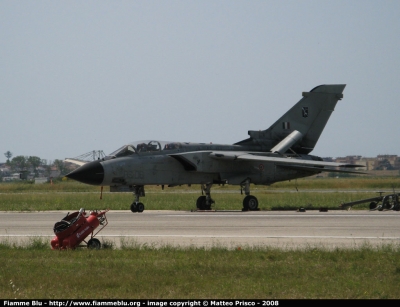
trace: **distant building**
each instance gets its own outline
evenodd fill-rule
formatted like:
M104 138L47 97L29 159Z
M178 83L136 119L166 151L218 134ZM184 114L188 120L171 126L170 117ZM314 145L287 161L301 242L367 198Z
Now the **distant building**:
M47 183L49 181L47 177L38 177L34 179L35 184L40 184Z
M360 164L366 165L365 166L365 170L367 171L374 170L375 168L376 158L363 158L360 160Z
M362 168L367 171L376 170L400 170L400 158L396 155L379 155L376 157L364 157L357 155L353 155L349 156L333 158L329 157L323 158L324 161L340 163L353 164L363 165L366 168Z
M395 167L397 166L398 168L398 159L397 155L378 155L377 158L377 163L376 161L375 169L380 170L392 170L399 169Z

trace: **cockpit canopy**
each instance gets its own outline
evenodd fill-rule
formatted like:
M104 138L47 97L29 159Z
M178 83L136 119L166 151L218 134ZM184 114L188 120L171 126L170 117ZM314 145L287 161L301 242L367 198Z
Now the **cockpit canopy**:
M166 150L176 150L182 148L182 144L178 142L157 141L154 140L150 141L139 141L135 142L125 145L108 155L105 159L110 159L118 157L128 156L136 154L154 152L158 152Z

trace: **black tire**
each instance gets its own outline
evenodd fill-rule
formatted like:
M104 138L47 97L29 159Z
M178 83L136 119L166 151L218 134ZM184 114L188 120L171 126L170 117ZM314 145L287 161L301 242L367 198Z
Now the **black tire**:
M198 197L198 198L196 202L196 205L197 209L202 210L206 210L206 196L202 196Z
M70 222L63 220L60 221L56 223L55 224L53 229L54 233L58 233L63 231L70 227L71 226Z
M145 208L143 203L140 202L136 204L137 212L141 213L142 212L143 212Z
M101 248L101 244L99 240L95 238L93 238L89 240L87 244L87 248L90 249L97 249L97 250Z
M251 210L249 211L254 211L258 210L258 201L256 197L251 195L248 195L244 198L243 203L243 207L244 211Z
M130 207L130 208L133 213L138 212L137 205L135 202L133 202Z
M369 206L369 209L372 210L376 210L378 206L378 202L374 201L372 201Z

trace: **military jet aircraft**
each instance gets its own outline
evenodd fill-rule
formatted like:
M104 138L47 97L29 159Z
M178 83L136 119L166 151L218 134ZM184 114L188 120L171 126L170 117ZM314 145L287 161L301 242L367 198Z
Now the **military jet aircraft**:
M323 172L338 172L359 173L354 170L339 169L361 167L360 165L326 162L321 158L309 154L314 148L326 124L338 101L343 98L344 83L335 85L320 85L310 91L302 93L303 98L266 130L248 131L249 138L230 145L182 142L144 141L127 144L104 158L84 164L67 175L67 177L88 184L102 186L110 186L110 192L132 191L135 198L130 207L132 212L143 212L144 206L139 199L145 196L144 185L166 185L170 187L181 185L200 184L205 195L199 196L196 203L197 208L201 210L209 210L214 202L211 196L211 188L213 184L224 184L239 185L246 195L243 201L243 210L257 210L259 205L257 198L250 194L250 184L261 185L268 185L278 182L309 176Z

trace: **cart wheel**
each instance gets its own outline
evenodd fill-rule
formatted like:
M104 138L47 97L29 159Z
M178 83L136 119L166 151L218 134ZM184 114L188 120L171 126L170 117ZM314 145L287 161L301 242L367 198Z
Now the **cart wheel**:
M93 238L89 240L87 244L87 248L92 249L99 249L101 248L101 244L99 240L95 238Z

